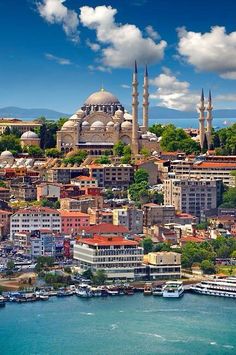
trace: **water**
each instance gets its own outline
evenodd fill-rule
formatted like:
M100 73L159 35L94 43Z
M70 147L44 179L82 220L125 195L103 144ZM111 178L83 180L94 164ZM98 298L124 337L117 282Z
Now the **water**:
M68 355L94 354L98 355L155 354L236 354L236 300L205 296L186 294L180 299L166 299L150 296L145 297L140 293L133 296L81 299L75 296L66 298L52 298L48 301L24 304L8 304L4 309L0 309L0 355L42 355Z
M186 118L160 119L159 118L155 119L149 119L149 125L151 125L155 123L167 124L171 123L180 128L198 128L199 126L198 116L194 117L196 118ZM218 129L227 127L236 122L235 118L230 119L220 118L213 118L213 127ZM140 123L141 125L141 120Z

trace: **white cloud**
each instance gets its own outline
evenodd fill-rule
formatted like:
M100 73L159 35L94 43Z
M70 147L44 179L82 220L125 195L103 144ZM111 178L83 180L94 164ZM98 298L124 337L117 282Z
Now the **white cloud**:
M234 102L235 104L236 100L236 93L232 93L230 94L220 94L215 97L215 100L218 101Z
M97 41L105 47L101 50L102 56L101 62L102 60L103 65L115 68L122 67L129 67L133 65L135 58L140 65L154 63L160 61L163 57L165 48L167 44L164 40L157 43L150 37L144 38L139 28L134 25L127 24L123 25L115 22L115 16L118 11L110 6L98 6L94 8L87 6L81 7L80 20L83 26L87 27L96 31Z
M95 52L99 51L101 47L100 46L98 43L95 43L91 42L88 38L86 41L87 46L93 51Z
M88 68L90 71L95 71L106 72L111 73L111 69L107 67L105 67L101 65L93 66L95 65L89 65Z
M166 108L174 109L182 111L190 111L196 108L196 104L198 103L200 95L197 93L191 92L189 88L190 84L185 81L180 81L172 74L168 68L165 68L165 73L163 73L151 80L150 79L150 84L156 87L156 92L150 95L150 98L157 100L157 106L168 107Z
M153 40L157 40L161 38L158 32L157 33L151 25L150 25L145 28L147 35L151 37Z
M51 60L56 62L61 65L70 65L72 64L70 60L65 58L59 57L56 56L49 53L45 53L45 57L49 60Z
M71 10L62 4L66 1L64 0L44 0L37 3L37 7L40 15L43 18L49 23L55 24L53 23L61 24L66 35L70 37L72 41L78 42L79 38L77 29L79 24L79 20L77 14L74 10Z
M236 79L236 62L235 58L236 48L236 31L228 34L227 35L225 27L216 26L211 28L211 32L203 33L188 31L184 28L178 28L178 34L179 38L178 49L179 54L183 56L188 63L194 66L197 70L215 72L219 74L221 78L230 79Z
M121 87L125 89L130 89L131 88L130 85L125 84L121 84Z

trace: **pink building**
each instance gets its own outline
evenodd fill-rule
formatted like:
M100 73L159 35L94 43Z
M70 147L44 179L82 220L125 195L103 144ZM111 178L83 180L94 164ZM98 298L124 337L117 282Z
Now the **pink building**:
M60 210L61 220L61 230L63 234L67 234L78 233L84 227L88 227L90 224L90 216L87 214L77 211Z

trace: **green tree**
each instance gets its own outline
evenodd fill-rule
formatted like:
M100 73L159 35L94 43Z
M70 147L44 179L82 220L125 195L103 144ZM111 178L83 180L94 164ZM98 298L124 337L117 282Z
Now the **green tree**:
M15 264L13 260L9 260L7 263L7 270L11 271L12 272L14 270L15 266Z
M144 250L144 254L147 254L153 250L153 242L151 238L149 237L145 237L142 241L142 246Z
M201 267L202 271L206 274L214 274L216 272L215 267L212 261L207 260L203 260L201 263Z
M61 153L58 149L54 148L49 148L45 150L45 154L47 157L58 158L61 156Z
M148 157L150 157L151 153L151 151L147 148L143 147L140 151L140 154L147 158Z
M117 142L116 145L115 143L113 148L114 152L114 155L117 156L122 156L124 152L124 150L125 144L121 141Z
M1 180L0 181L0 187L4 187L5 188L7 186L5 182Z
M44 154L43 150L40 147L36 146L29 146L27 150L28 150L28 154L33 157L42 157Z
M232 258L236 258L236 250L235 250L231 253L230 257Z
M134 175L134 182L137 184L143 182L148 182L149 175L147 171L145 169L141 168L137 170Z
M104 156L99 157L101 158L96 159L96 163L105 164L110 164L111 162L108 156L102 155Z
M60 117L57 122L57 123L58 130L60 130L64 124L64 123L68 121L68 117Z
M63 162L67 164L76 164L80 165L86 158L87 156L87 152L82 150L79 150L74 153L74 154L67 158L63 159Z
M20 143L20 139L11 134L7 135L4 135L0 136L0 151L8 150L18 152L16 153L20 153L22 151Z
M91 269L87 269L89 270L85 270L82 274L82 275L85 279L89 279L92 280L93 278L93 271L92 273Z
M225 193L224 191L223 198L223 204L222 202L221 207L234 208L236 207L236 187L230 187Z
M102 270L97 270L95 274L93 276L93 283L96 285L104 285L106 281L107 277L107 276L105 271L101 269Z
M149 131L155 134L156 134L157 137L163 136L162 135L165 129L165 126L161 124L153 124L150 128L149 126Z

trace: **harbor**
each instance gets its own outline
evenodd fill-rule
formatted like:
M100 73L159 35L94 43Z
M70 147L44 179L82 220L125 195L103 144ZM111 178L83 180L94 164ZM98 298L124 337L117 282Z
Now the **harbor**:
M130 297L93 297L84 299L80 297L50 297L48 301L18 304L9 302L5 308L0 310L0 339L1 355L47 354L48 355L85 354L107 355L111 353L115 355L171 353L193 354L234 354L236 349L235 330L236 312L234 299L205 296L199 296L195 294L185 293L183 297L175 299L151 296L145 298L143 293L139 292Z

